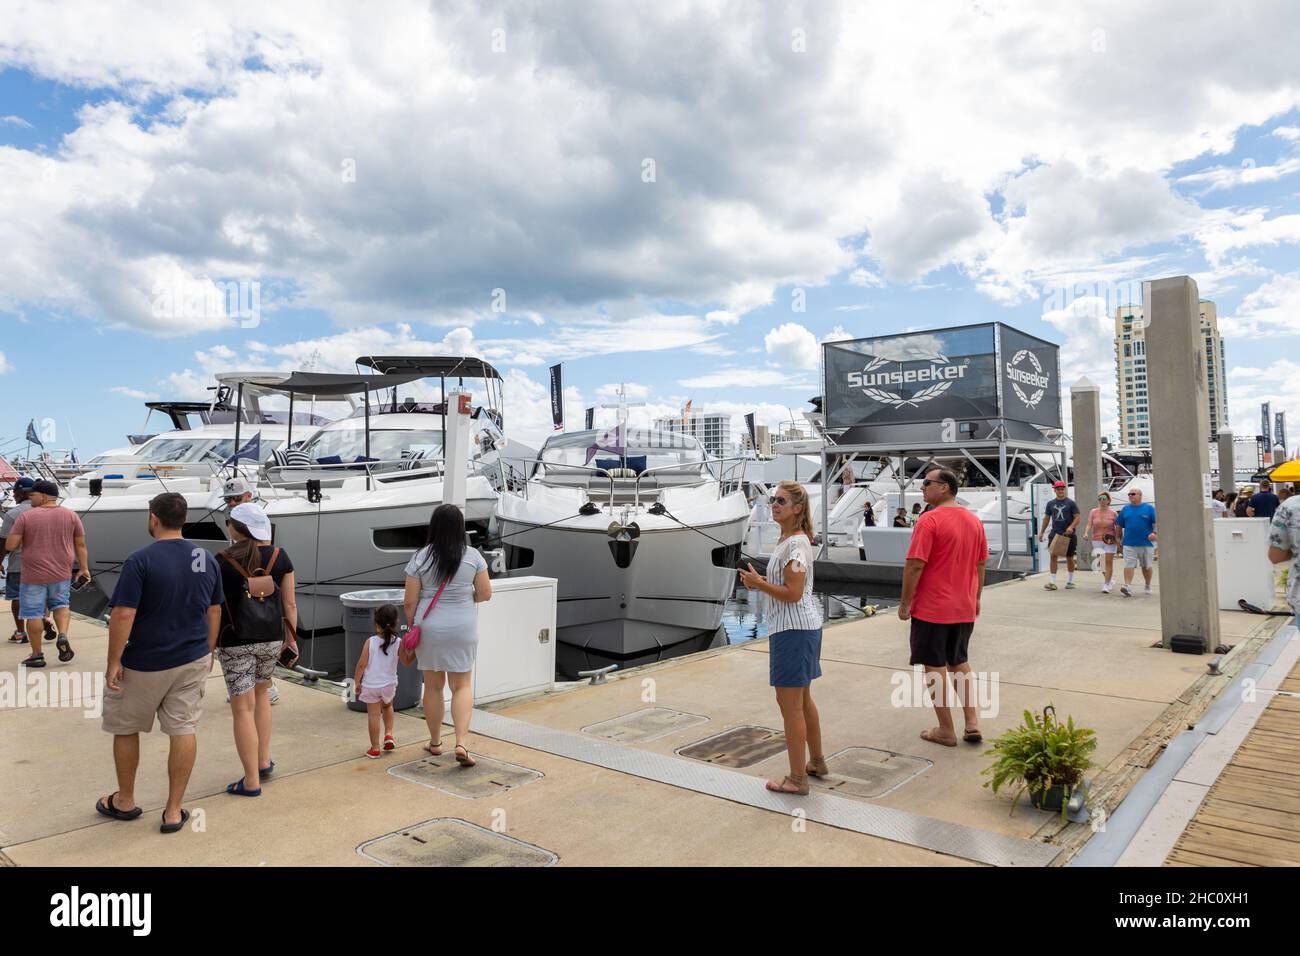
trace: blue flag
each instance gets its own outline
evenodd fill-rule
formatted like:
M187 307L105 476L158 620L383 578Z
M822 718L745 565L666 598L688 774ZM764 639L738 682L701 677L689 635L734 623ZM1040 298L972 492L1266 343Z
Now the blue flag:
M43 448L43 444L34 426L34 418L29 423L26 434L26 439L29 443L33 443Z
M260 430L243 446L232 456L226 460L225 464L235 464L240 458L249 459L256 462L260 460Z

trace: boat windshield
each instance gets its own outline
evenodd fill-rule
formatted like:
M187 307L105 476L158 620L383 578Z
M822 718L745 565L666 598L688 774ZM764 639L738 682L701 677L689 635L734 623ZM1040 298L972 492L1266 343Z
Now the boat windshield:
M149 441L136 451L133 457L149 462L182 462L194 460L205 450L211 447L217 442L209 436L197 436L181 438L156 438Z
M627 428L621 446L617 430L590 430L555 436L547 441L540 454L543 464L581 466L600 468L629 467L639 472L666 466L703 465L707 458L699 440L691 436L655 429Z
M371 429L369 441L369 458L373 460L396 461L418 452L427 458L441 456L443 438L441 430L433 429ZM361 457L367 457L364 428L323 429L301 448L316 461L337 457L341 462L352 462Z

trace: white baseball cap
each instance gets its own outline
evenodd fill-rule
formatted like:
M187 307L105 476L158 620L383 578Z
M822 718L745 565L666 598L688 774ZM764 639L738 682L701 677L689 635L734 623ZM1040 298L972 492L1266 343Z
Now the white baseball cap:
M271 523L263 508L257 504L248 502L237 504L230 512L230 517L246 526L254 539L260 541L269 541L272 537L272 528Z

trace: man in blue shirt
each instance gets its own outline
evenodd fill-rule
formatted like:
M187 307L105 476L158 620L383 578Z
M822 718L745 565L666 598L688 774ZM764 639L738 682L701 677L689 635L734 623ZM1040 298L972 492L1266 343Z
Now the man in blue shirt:
M1132 595L1131 587L1134 569L1140 567L1143 573L1146 595L1152 595L1153 556L1156 537L1156 511L1154 506L1142 502L1142 493L1140 489L1129 489L1128 494L1128 504L1117 514L1116 525L1123 530L1122 544L1124 552L1124 583L1120 589L1121 594L1127 597Z
M1258 491L1250 497L1246 512L1248 517L1259 517L1272 519L1280 503L1279 497L1273 493L1269 479L1260 479Z
M114 735L113 750L119 789L96 802L97 812L117 820L133 820L143 812L134 802L135 775L139 759L139 733L152 731L156 716L162 731L170 737L169 790L160 828L165 834L180 831L190 814L180 807L196 757L196 730L205 684L211 669L211 651L217 640L224 594L215 556L181 537L189 506L182 494L164 493L150 500L148 529L154 543L131 554L124 563L112 599L102 724L104 730Z
M1046 504L1043 526L1039 538L1041 543L1050 528L1051 536L1048 540L1049 548L1058 535L1069 539L1066 551L1068 576L1065 589L1073 589L1076 566L1077 538L1075 532L1081 516L1080 510L1075 502L1067 496L1067 484L1063 481L1056 481L1053 486L1055 497ZM1051 552L1049 581L1043 586L1048 590L1057 591L1058 554Z

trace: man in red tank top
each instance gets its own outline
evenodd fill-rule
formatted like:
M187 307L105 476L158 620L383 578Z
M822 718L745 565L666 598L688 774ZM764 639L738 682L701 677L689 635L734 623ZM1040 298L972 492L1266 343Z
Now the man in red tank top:
M907 556L898 614L901 620L911 620L911 664L924 666L939 725L920 734L923 740L954 747L958 741L950 708L955 701L964 709L964 740L975 745L982 741L975 701L975 688L968 660L968 645L978 613L989 551L983 525L975 515L956 502L958 483L954 472L937 466L927 470L922 490L929 509L917 520ZM956 701L951 695L949 685L950 673L956 685Z

